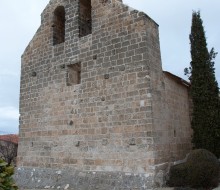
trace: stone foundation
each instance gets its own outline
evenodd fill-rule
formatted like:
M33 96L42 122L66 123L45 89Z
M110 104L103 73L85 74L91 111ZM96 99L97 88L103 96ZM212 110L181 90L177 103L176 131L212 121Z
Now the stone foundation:
M148 174L139 174L137 175L129 173L117 172L83 172L66 169L66 170L51 169L29 168L17 168L17 171L14 177L17 182L19 189L58 189L91 190L110 190L133 189L137 190L146 189L153 189L153 177Z

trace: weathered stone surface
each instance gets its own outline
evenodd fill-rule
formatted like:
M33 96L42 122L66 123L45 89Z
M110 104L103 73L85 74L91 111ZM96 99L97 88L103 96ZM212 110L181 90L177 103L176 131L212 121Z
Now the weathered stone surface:
M137 174L118 172L86 172L69 170L69 169L64 170L46 169L23 168L18 168L15 176L14 176L17 181L18 185L25 189L31 189L34 187L37 189L73 189L92 190L96 189L101 190L109 190L116 189L114 190L123 189L146 189L146 187L153 187L152 181L153 183L152 177L145 174Z
M98 0L91 0L91 7L89 1L69 0L51 0L41 15L42 20L41 25L22 56L20 98L20 123L18 155L18 169L16 174L20 189L27 186L33 188L40 187L38 181L31 179L31 168L36 168L36 177L43 169L45 173L41 179L41 184L51 186L54 181L54 172L58 167L62 172L67 168L66 176L62 180L62 185L72 184L80 184L72 179L69 183L70 178L79 179L77 171L87 175L89 183L93 178L91 173L96 172L98 184L102 184L102 179L109 175L115 176L120 181L115 184L115 189L125 188L132 188L138 179L142 183L138 186L145 184L145 190L155 183L161 187L163 179L162 171L166 172L169 167L169 163L178 160L183 159L191 147L190 139L191 135L190 127L188 87L177 77L162 71L158 30L158 25L148 16L125 5L121 1L115 0L102 1ZM103 184L108 189L111 185L106 180ZM143 174L154 177L142 179ZM131 178L126 177L125 173L131 173Z

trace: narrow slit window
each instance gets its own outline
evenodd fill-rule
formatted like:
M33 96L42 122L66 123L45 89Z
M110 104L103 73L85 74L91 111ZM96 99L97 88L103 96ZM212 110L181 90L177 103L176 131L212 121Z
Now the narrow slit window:
M91 8L91 0L80 0L79 9L79 37L82 37L92 33L92 25Z
M81 63L75 63L77 64L72 64L67 66L67 86L71 86L76 84L80 84L81 82Z
M64 42L65 40L65 10L63 6L60 6L56 8L54 12L53 19L53 26L52 24L53 30L53 45L56 45Z

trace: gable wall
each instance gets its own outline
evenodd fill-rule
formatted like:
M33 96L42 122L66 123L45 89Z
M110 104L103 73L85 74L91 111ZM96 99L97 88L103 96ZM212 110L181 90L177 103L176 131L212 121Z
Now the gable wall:
M23 187L30 187L51 185L55 182L48 180L60 176L54 171L68 169L69 177L73 177L77 180L72 182L72 186L79 187L78 181L82 177L80 172L83 172L83 180L89 179L88 184L93 181L90 175L96 175L104 180L101 176L112 175L116 177L109 177L113 182L121 177L120 186L124 186L127 182L129 187L142 186L152 186L154 171L153 166L159 163L160 151L155 145L164 125L157 125L162 122L160 116L156 114L162 111L159 106L162 100L156 102L164 92L160 87L163 79L159 45L158 25L145 14L132 9L117 1L104 1L92 0L92 34L79 38L78 21L78 1L70 0L52 0L42 14L42 24L22 56L21 86L20 101L20 135L18 155L18 176L29 176L32 182L17 181ZM52 34L53 12L57 6L64 6L66 11L65 42L53 47ZM67 84L68 66L76 63L81 65L81 83L70 86ZM30 174L34 167L36 174L35 179ZM106 189L113 187L105 181ZM44 177L38 177L41 172L46 172ZM43 178L45 183L38 184ZM99 174L89 173L85 172L99 172ZM164 162L168 157L162 157ZM133 177L138 173L137 179ZM134 176L129 180L130 175Z
M143 14L139 14L136 10L130 11L127 7L120 4L98 4L93 0L93 34L78 39L76 27L76 11L73 7L77 5L76 1L71 4L64 4L66 11L66 38L65 43L52 46L50 24L41 26L30 46L23 55L22 62L21 94L20 109L21 116L20 135L20 151L19 163L24 166L59 167L67 164L75 168L86 170L103 170L110 167L114 170L135 171L139 170L136 166L137 159L143 156L147 158L144 163L140 164L140 171L148 171L148 165L153 157L153 150L148 151L152 137L151 132L152 128L151 113L151 100L147 91L150 87L149 66L152 62L149 52L149 44L152 39L152 34L158 27ZM66 85L67 64L81 63L81 84L70 86ZM51 17L50 12L57 6L63 3L49 5L42 16L45 23L50 23ZM135 141L135 146L130 147L129 141ZM132 157L138 152L138 158ZM36 71L36 76L31 75ZM105 80L107 74L109 78Z

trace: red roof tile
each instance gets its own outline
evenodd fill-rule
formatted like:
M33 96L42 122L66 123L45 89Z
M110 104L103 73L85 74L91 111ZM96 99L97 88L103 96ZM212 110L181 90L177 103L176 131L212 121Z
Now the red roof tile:
M0 141L5 141L12 142L16 144L18 144L18 135L13 134L9 134L7 135L0 135Z

